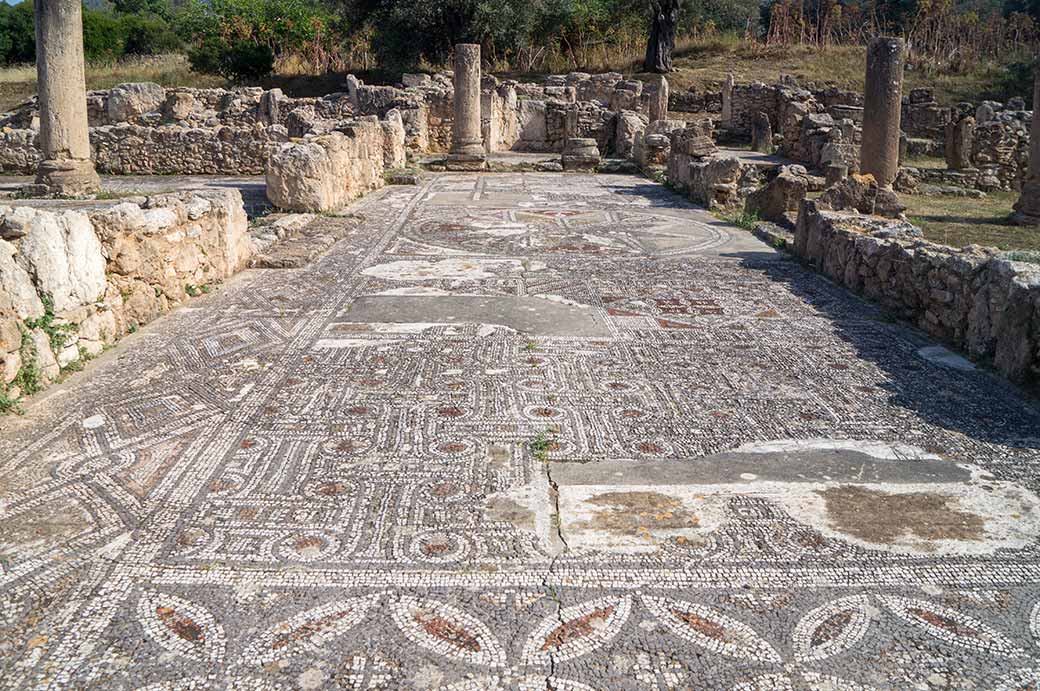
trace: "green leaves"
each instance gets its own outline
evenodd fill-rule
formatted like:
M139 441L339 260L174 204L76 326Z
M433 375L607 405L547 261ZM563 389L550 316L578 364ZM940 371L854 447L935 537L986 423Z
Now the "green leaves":
M316 0L214 0L207 2L195 0L177 16L178 31L193 47L188 53L193 70L204 73L217 74L236 81L256 81L270 75L278 58L289 54L306 57L327 56L333 52L339 39L338 29L342 20L328 11L324 5Z

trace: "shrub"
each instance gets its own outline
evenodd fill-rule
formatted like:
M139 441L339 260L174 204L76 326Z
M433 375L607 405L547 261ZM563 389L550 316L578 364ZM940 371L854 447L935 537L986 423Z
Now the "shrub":
M174 52L182 48L182 42L170 24L160 16L139 14L125 14L120 18L125 36L125 54L136 55L156 55Z
M35 58L35 35L32 2L25 2L12 6L0 1L0 63L11 64L33 62Z
M92 61L109 61L126 55L159 54L174 52L182 46L181 41L166 17L169 13L169 6L166 0L139 0L139 4L148 10L120 11L120 7L136 6L125 2L115 2L115 11L83 8L83 33L85 58ZM32 63L35 59L35 40L33 4L27 0L12 6L0 0L0 64Z
M302 57L316 69L326 66L334 52L337 20L316 0L213 0L206 2L195 0L178 15L176 23L181 37L193 46L188 55L194 70L239 80L256 80L271 73L275 60L284 56L295 55Z
M83 30L84 52L86 58L91 61L110 60L120 57L124 54L127 41L127 37L124 26L119 17L109 12L84 8L83 13Z

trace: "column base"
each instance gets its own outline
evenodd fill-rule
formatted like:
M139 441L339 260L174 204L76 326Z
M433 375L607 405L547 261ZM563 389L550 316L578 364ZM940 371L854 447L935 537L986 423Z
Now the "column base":
M567 140L562 157L563 169L568 172L596 172L601 161L601 157L596 140L589 138L572 138Z
M1032 226L1040 225L1040 179L1031 177L1024 182L1019 198L1013 206L1013 212L1010 219L1011 225Z
M484 153L475 154L465 153L452 153L448 155L445 163L447 170L459 172L479 172L487 169L487 159Z
M42 161L39 165L34 188L45 190L45 194L56 195L82 196L95 194L101 190L101 180L95 169L92 161L79 159L68 159L64 160L50 160Z
M1010 225L1019 226L1040 226L1040 216L1016 211L1010 216L1009 221Z

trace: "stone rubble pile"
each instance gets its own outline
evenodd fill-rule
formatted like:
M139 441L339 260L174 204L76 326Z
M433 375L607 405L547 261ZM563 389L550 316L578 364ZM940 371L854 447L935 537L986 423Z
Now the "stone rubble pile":
M735 205L740 166L738 159L720 156L714 140L712 128L713 124L711 120L699 120L688 123L686 127L671 135L670 150L665 173L667 182L676 190L686 194L689 198L710 208Z
M0 206L0 394L8 402L37 391L59 378L63 370L88 358L215 283L225 280L247 266L253 253L240 192L233 190L207 190L127 199L85 210L44 209L27 206Z

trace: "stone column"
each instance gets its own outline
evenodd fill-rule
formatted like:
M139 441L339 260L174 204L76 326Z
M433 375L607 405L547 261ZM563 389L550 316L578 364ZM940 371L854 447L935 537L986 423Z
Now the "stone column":
M1012 222L1018 225L1040 225L1040 65L1034 74L1033 115L1030 133L1030 143L1027 175L1022 187L1020 198L1014 206L1014 213L1012 217Z
M562 156L562 164L565 171L594 172L598 168L600 161L600 153L595 139L578 137L579 131L579 113L577 105L571 105L566 112L565 121L565 137L564 150Z
M945 160L948 168L954 170L961 170L973 168L972 159L975 124L975 119L969 115L952 121L945 126Z
M732 101L735 84L734 76L730 72L723 87L721 97L722 102L721 107L721 127L725 130L731 130L733 125Z
M486 157L482 138L481 115L481 50L479 44L460 44L455 46L454 69L454 119L452 133L452 147L447 163L449 170L483 170L486 165Z
M751 141L751 147L753 151L768 154L774 153L773 142L773 135L770 121L768 115L762 111L757 111L752 118Z
M82 33L82 8L80 0L34 0L39 107L40 113L40 137L43 159L39 166L36 183L45 188L45 193L79 195L95 193L100 189L100 180L91 161L91 149L89 144Z
M360 81L352 74L348 74L345 80L348 96L348 100L355 110L359 107L359 96L358 92L360 87Z
M900 148L901 100L905 45L902 38L880 37L873 40L868 48L864 100L864 110L860 165L862 173L873 175L881 187L890 187L898 174Z
M667 80L663 75L659 75L654 78L652 87L649 94L649 121L652 123L661 120L666 120L668 116L669 94L669 85Z

